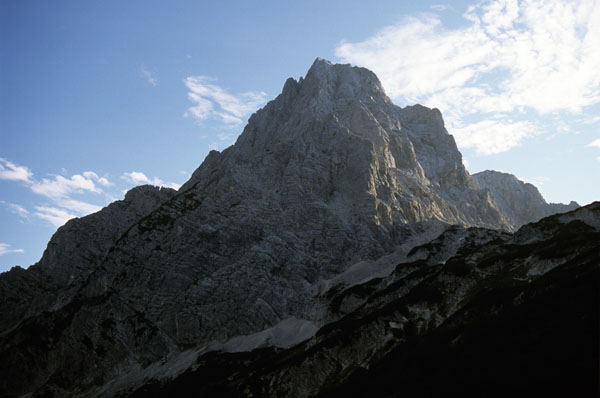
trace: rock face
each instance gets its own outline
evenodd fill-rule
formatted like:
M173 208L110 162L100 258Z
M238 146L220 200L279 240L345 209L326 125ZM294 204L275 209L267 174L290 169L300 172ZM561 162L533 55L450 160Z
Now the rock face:
M430 243L414 248L406 262L398 264L392 274L344 289L326 292L331 312L344 315L322 328L309 340L285 351L267 348L241 353L212 352L201 356L193 366L174 380L150 383L134 392L133 397L185 395L191 391L200 396L316 397L396 397L399 393L410 396L474 395L481 396L564 396L576 391L580 397L597 395L598 347L598 279L600 275L600 201L564 215L557 215L527 226L512 234L479 229L451 228Z
M41 261L28 270L14 269L0 276L0 390L11 396L30 392L63 395L109 396L134 390L150 379L172 378L194 365L198 357L215 350L233 352L271 346L286 348L299 343L356 308L362 299L342 299L335 293L377 278L399 278L397 265L424 253L412 250L448 230L436 244L443 248L429 260L444 261L461 247L461 238L480 243L503 238L506 233L461 229L473 227L510 231L532 220L519 203L497 193L496 187L472 178L466 171L452 136L446 131L440 111L418 105L400 108L392 104L375 75L367 70L317 59L303 80L288 79L281 94L251 117L236 144L220 153L213 150L179 191L140 187L96 214L70 221L54 235ZM340 311L331 311L332 303L339 301Z
M494 171L487 170L471 176L476 182L480 188L489 190L495 202L505 216L507 216L515 226L520 226L529 222L537 221L544 217L554 214L568 211L576 209L579 205L573 201L567 205L561 204L547 203L539 192L537 188L531 184L522 182L513 175Z
M175 194L175 189L161 188L146 185L136 187L128 192L123 200L114 202L101 211L83 218L70 221L56 232L49 242L42 258L38 264L26 270L17 267L6 273L0 279L0 294L3 299L0 305L0 318L4 330L9 329L21 321L44 310L59 308L69 302L101 262L112 246L130 226Z

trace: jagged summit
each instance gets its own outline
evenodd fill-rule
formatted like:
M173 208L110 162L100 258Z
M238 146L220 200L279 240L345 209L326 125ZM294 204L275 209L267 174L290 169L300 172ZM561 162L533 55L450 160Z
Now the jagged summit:
M252 116L235 144L221 152L212 151L179 191L149 187L134 188L125 198L92 215L69 222L54 235L41 261L27 271L15 270L0 277L0 357L20 379L6 378L1 386L15 393L85 390L90 395L110 396L152 377L167 377L191 365L206 350L281 344L287 346L307 338L331 320L326 292L390 274L414 246L428 242L452 225L512 231L528 219L514 208L525 203L497 202L494 188L472 178L466 171L454 140L445 128L440 111L418 105L401 108L390 102L376 76L366 69L316 59L305 78L286 80L281 94ZM36 338L24 352L18 344ZM503 235L499 232L489 232L490 239ZM448 254L459 244L450 243ZM94 369L93 376L80 369Z
M387 96L379 80L375 74L366 68L357 67L346 64L333 64L318 57L307 73L306 77L302 83L304 93L312 96L322 101L324 106L333 103L338 108L357 100L363 102L376 104L379 106L392 104L390 100ZM320 111L330 111L333 109L326 107Z
M212 152L182 190L188 189L219 170L228 169L227 175L235 179L240 188L252 183L251 191L271 192L272 207L287 209L316 202L345 224L359 218L372 221L379 225L405 224L436 219L443 222L511 229L516 226L505 218L483 192L471 189L471 182L453 138L446 130L440 112L419 105L402 108L395 106L386 95L377 77L369 70L348 65L335 65L317 58L303 80L287 79L281 94L252 116L236 144L222 153ZM286 219L305 218L305 209L295 214L284 214Z

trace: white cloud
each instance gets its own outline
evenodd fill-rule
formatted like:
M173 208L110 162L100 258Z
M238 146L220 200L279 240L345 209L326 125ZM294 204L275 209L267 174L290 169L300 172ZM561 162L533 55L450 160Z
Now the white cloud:
M56 227L60 226L70 219L79 216L84 216L98 211L103 207L80 200L73 199L73 195L89 193L100 194L105 193L96 183L105 187L113 185L107 178L98 176L95 172L90 171L86 171L81 174L75 174L70 177L66 177L59 175L53 177L52 179L44 178L40 181L33 181L30 188L34 193L47 197L52 200L57 207L49 206L36 206L34 215L49 222Z
M214 83L215 79L204 76L190 76L183 81L189 90L188 99L195 104L185 112L184 116L194 118L198 121L205 120L211 118L218 119L226 124L233 125L237 125L244 122L244 118L256 110L266 102L267 94L263 92L250 92L234 95L230 94L224 89Z
M39 180L32 178L32 174L27 167L17 166L7 160L1 158L3 170L6 170L6 179L26 181L28 188L34 193L50 199L50 204L41 204L36 206L33 215L49 222L57 228L70 219L76 217L81 217L101 210L101 206L81 200L75 199L75 195L90 194L102 194L105 201L114 198L102 189L115 185L105 177L101 177L93 171L85 171L80 174L76 174L69 176L57 175ZM170 182L166 183L157 177L150 179L143 173L135 172L124 173L121 178L134 185L149 184L179 189L179 184ZM12 212L22 217L26 217L31 214L21 205L0 201Z
M538 176L531 178L527 178L519 177L519 179L527 183L529 183L533 185L538 189L545 185L545 184L550 182L553 181L549 178L544 176Z
M36 181L31 185L31 189L34 193L54 199L64 198L74 193L81 193L85 191L100 193L102 190L95 185L93 177L76 174L68 178L58 175L51 179L44 178L40 181Z
M7 201L0 200L0 204L1 203L9 209L9 211L23 218L25 218L29 215L29 211L28 211L22 206L18 204L6 202Z
M81 174L75 174L70 177L66 177L59 175L53 176L53 179L44 178L40 181L32 181L30 188L34 193L45 196L54 200L64 199L75 193L82 193L86 192L99 193L103 192L101 188L96 185L97 183L105 187L113 185L107 178L98 176L95 172L90 171L86 171Z
M599 138L595 140L586 146L590 147L595 147L600 148L600 138Z
M68 219L78 216L83 216L100 210L101 206L74 199L73 195L86 193L103 194L104 192L100 187L109 187L113 185L106 177L101 177L93 171L86 171L81 174L75 174L69 177L57 175L39 180L33 178L33 174L27 167L19 166L5 159L0 159L0 170L2 178L6 179L26 182L29 189L34 193L45 197L51 200L53 206L45 205L35 206L34 215L51 223L55 226L63 225ZM0 201L12 212L24 218L29 216L30 212L21 205Z
M74 212L78 214L83 216L88 214L95 213L103 208L100 206L81 201L73 199L64 199L66 200L61 200L56 203L61 206L61 207Z
M469 124L463 127L455 127L451 128L458 145L464 148L475 148L477 155L488 155L505 152L512 148L520 145L523 140L539 133L535 125L529 122L509 122L494 120L486 120L475 123Z
M78 216L67 211L67 210L59 208L46 206L35 206L36 211L35 214L36 216L49 222L57 228L65 224L69 220Z
M94 172L90 171L86 171L82 173L85 178L95 180L101 185L107 187L114 185L106 178L104 177L100 177Z
M18 166L4 158L0 158L0 179L19 181L30 182L31 178L33 174L27 167L23 166Z
M0 243L0 256L5 254L12 253L24 253L24 250L22 249L10 249L10 245L5 243Z
M439 12L447 10L449 7L448 5L444 4L434 4L436 5L431 5L430 8L434 10Z
M143 64L140 68L140 75L143 79L144 77L148 83L153 86L157 86L159 82L155 75L156 74L151 71L144 65Z
M570 1L564 0L535 0L530 1L500 0L481 2L469 8L465 15L467 25L461 28L451 29L445 27L436 15L403 18L398 24L386 27L370 38L358 43L341 42L334 52L343 61L365 66L377 73L390 96L405 104L417 102L442 109L445 115L464 125L466 117L500 115L516 112L526 115L530 110L542 115L557 112L581 113L588 106L600 103L600 2L591 0ZM480 154L506 150L511 147L492 140L487 148L484 141L474 136L480 134L471 127L465 142L476 146ZM517 128L503 134L514 145L530 135ZM505 116L504 124L515 124ZM480 130L482 135L494 135Z
M76 217L81 217L101 210L102 206L77 199L77 195L84 195L89 194L100 195L103 203L116 200L112 194L103 189L115 186L108 178L99 176L96 172L87 171L69 176L56 175L38 180L33 178L33 173L26 167L18 166L7 160L0 158L2 170L6 172L3 178L7 179L25 181L28 188L34 193L49 199L48 203L42 203L34 207L35 211L30 212L20 205L0 200L0 204L4 205L10 211L24 218L31 215L47 221L56 227L60 226L70 219ZM120 178L134 185L149 184L179 189L181 185L171 182L165 182L156 177L150 179L143 173L135 172L125 173Z
M125 173L120 177L124 180L132 184L137 185L149 184L151 185L167 187L175 189L179 189L180 185L176 183L172 182L165 183L164 181L157 177L151 179L141 172L134 171Z
M152 183L144 173L140 172L132 171L134 172L127 172L122 175L121 178L131 183L136 184L152 184Z
M594 124L600 122L600 115L596 115L598 116L590 117L581 120L579 121L585 124Z

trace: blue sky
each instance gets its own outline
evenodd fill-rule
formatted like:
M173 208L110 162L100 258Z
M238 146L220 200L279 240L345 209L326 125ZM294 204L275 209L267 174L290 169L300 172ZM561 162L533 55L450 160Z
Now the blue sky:
M177 187L189 177L211 148L221 150L235 141L250 114L279 93L287 77L302 77L316 57L368 67L377 73L391 99L400 106L419 103L442 110L449 132L454 135L470 172L492 169L513 173L523 180L536 184L548 201L588 203L600 199L600 1L506 1L462 2L356 1L251 2L239 1L0 1L0 271L37 262L54 230L70 217L86 215L122 197L127 188L144 183Z

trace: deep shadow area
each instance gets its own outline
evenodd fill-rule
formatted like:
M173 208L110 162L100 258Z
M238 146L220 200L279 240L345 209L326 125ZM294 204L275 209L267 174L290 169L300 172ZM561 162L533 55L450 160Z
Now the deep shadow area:
M333 381L318 397L380 397L497 396L596 397L598 390L598 324L598 289L599 273L597 248L592 248L569 263L559 267L527 286L495 286L485 289L472 298L471 302L428 335L412 337L407 343L400 344L381 360L371 364L368 370L359 367L345 382ZM134 393L134 397L163 396L237 397L262 396L278 369L303 361L314 354L315 347L304 349L296 347L289 350L261 349L246 353L212 353L202 356L197 371L187 372L165 384L154 382L146 385ZM353 330L347 330L347 339ZM352 323L345 326L352 329Z
M598 370L599 351L598 284L599 280L598 253L589 253L587 264L576 267L560 267L518 293L515 289L495 289L481 294L468 307L456 314L433 333L410 346L402 345L368 370L357 371L346 383L323 393L320 397L393 397L410 396L428 397L451 396L540 396L563 397L567 396L598 397Z

